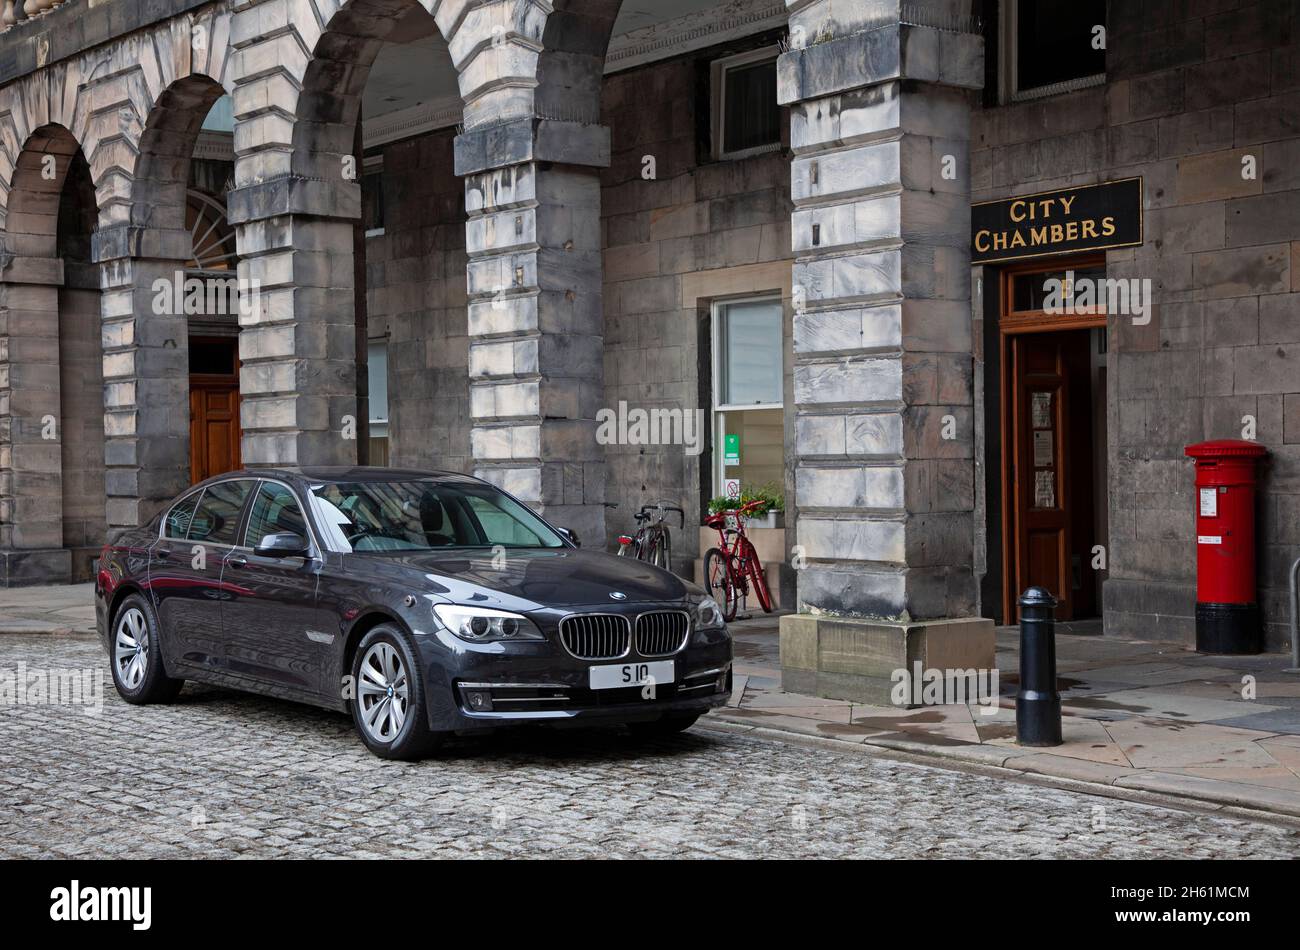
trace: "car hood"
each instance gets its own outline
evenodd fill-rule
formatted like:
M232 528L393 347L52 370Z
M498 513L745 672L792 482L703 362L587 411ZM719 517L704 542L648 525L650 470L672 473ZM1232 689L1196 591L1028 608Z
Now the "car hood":
M568 549L499 549L496 557L488 550L432 552L384 557L387 561L434 577L448 588L447 598L456 602L490 602L496 599L491 594L527 601L542 607L562 607L624 603L680 601L689 594L703 594L698 588L672 574L635 559L596 552ZM610 597L613 593L625 594L624 599Z

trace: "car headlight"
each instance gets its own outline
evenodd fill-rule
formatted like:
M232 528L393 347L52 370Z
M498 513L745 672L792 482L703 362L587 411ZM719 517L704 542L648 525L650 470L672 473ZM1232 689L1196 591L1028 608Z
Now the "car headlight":
M470 642L521 641L543 640L544 636L532 622L522 615L493 609L449 604L436 604L433 610L444 626L457 637Z
M725 623L720 607L712 597L704 596L696 606L696 625L698 629L703 629L721 626Z

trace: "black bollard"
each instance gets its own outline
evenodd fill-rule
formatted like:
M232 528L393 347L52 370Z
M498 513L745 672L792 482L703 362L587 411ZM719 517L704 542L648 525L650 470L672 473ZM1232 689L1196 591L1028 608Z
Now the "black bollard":
M1055 746L1062 744L1061 699L1057 689L1054 610L1058 602L1048 591L1040 587L1029 587L1019 599L1020 613L1020 683L1016 698L1017 739L1019 744L1029 746Z

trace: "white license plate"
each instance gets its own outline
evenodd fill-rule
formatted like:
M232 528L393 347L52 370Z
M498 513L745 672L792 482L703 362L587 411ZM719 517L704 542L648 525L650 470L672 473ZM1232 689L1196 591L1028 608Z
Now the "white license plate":
M666 685L675 682L675 662L671 661L645 662L596 666L590 667L590 688L594 690L637 687L652 683L656 685Z

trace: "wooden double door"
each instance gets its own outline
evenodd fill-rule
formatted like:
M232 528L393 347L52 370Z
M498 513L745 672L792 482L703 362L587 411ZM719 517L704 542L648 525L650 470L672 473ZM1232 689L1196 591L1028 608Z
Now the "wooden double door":
M190 409L191 482L195 483L218 474L242 468L238 365L233 339L191 339Z

